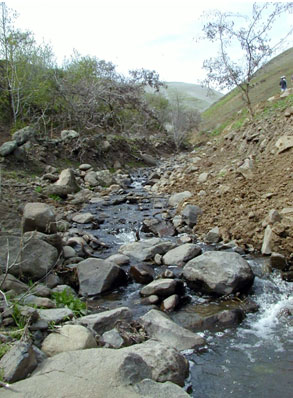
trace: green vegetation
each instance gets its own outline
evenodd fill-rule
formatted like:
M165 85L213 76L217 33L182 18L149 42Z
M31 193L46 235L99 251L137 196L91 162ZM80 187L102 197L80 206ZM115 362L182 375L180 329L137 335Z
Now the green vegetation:
M10 350L11 346L9 344L5 343L1 343L0 346L0 359ZM0 375L0 381L1 379L1 373Z
M72 310L75 316L77 317L81 316L86 315L87 311L87 307L85 302L81 301L78 297L74 296L68 289L66 289L61 292L53 292L52 296L56 303L57 307L67 307Z
M19 329L23 329L26 325L27 321L26 317L21 314L21 311L17 303L14 303L12 309L12 316L14 321L16 325Z
M35 186L35 190L37 193L41 193L42 191L42 187L41 186L37 186L36 188Z
M48 197L53 200L57 202L62 202L62 199L59 195L55 194L49 194Z
M258 104L264 104L268 111L274 107L287 107L291 100L286 99L282 99L278 105L279 100L271 103L267 102L267 99L273 96L280 94L279 82L280 76L284 75L287 76L287 82L290 88L290 77L293 72L292 62L293 52L293 47L277 56L257 71L253 77L251 82L252 86L250 94L252 106L254 107ZM207 110L202 113L201 129L205 131L211 131L217 128L228 121L229 119L230 123L235 122L239 119L238 112L242 111L241 116L247 111L245 110L242 98L240 91L236 88L213 104Z

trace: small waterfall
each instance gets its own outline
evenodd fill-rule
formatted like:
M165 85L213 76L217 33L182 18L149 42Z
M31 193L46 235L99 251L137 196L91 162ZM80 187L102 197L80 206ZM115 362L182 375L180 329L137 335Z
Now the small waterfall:
M250 314L236 330L226 330L215 334L207 333L206 337L209 347L206 353L199 356L191 355L189 359L196 365L191 368L191 381L193 388L192 398L225 398L229 395L235 398L253 398L257 397L274 398L279 395L283 398L291 398L293 389L292 373L293 369L292 361L293 355L293 284L283 281L277 273L264 278L255 277L253 299L260 306L257 313ZM220 390L217 386L221 386Z

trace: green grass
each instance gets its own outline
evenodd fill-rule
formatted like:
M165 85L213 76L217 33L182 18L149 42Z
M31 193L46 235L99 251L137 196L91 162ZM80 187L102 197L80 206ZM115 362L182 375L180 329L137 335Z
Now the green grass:
M18 304L15 303L13 306L12 316L14 321L16 325L19 329L23 329L25 327L27 320L27 318L21 314L21 311L18 305Z
M50 194L49 196L48 194L48 197L57 202L62 202L62 198L58 195L54 194Z
M66 289L61 292L56 292L52 293L52 296L55 301L58 308L62 307L66 307L72 310L75 316L77 317L81 316L86 315L87 311L87 307L85 302L80 300L79 298L75 296L67 289Z
M11 346L9 344L5 343L1 343L0 346L0 359L10 350ZM1 377L0 379L1 381Z
M252 80L252 87L250 93L253 108L257 104L265 102L269 98L280 93L279 81L281 75L287 76L287 81L288 87L292 86L290 79L293 69L292 69L293 47L274 58L256 72L254 77ZM215 103L210 106L207 110L202 113L202 118L201 129L206 131L213 130L222 125L225 120L233 120L235 115L239 111L247 107L241 96L240 90L236 88L221 98Z

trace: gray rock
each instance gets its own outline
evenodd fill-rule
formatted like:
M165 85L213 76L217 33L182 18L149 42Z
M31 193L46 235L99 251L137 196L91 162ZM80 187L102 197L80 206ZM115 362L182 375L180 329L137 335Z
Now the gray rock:
M176 294L170 296L164 300L163 301L161 305L161 307L162 311L166 312L170 312L174 310L178 304L179 304L180 300L179 296Z
M186 393L183 389L172 383L168 382L161 383L159 384L149 379L144 379L135 386L136 391L140 394L141 397L146 397L166 398L166 397L170 398L174 397L179 398L190 398L190 395Z
M277 147L278 151L279 154L293 147L293 136L289 136L285 135L287 136L283 136L278 139L275 145Z
M151 232L155 235L161 237L175 236L175 229L171 222L166 221L162 220L158 220L154 218L151 218L143 220L143 224L141 228L142 232Z
M7 260L7 254L9 251L9 260L8 265L10 267L10 273L17 277L22 276L34 280L44 277L56 264L58 256L58 252L56 248L41 240L36 239L22 240L18 237L9 236L5 237L0 237L0 246L2 249L0 253L0 267L4 273Z
M0 274L0 285L2 290L5 291L13 290L15 293L19 294L27 291L29 287L14 276L10 274L7 274L6 277L3 273L1 276Z
M84 177L84 181L90 185L88 186L94 187L99 185L99 183L97 179L97 176L95 171L88 171Z
M119 252L125 255L131 256L138 260L143 261L152 260L157 253L162 255L176 246L173 242L165 241L159 238L153 238L151 239L142 241L134 242L120 246Z
M37 311L39 315L40 321L45 321L49 323L59 324L60 322L73 318L74 315L72 311L68 308L57 308L55 309L38 309Z
M30 289L31 294L34 294L35 296L42 297L50 297L52 292L51 289L46 286L42 284L38 284L34 286L33 286L31 290Z
M179 204L188 199L192 197L192 193L188 191L183 191L185 192L176 193L172 195L171 195L168 202L169 206L174 207L178 207Z
M195 257L201 254L202 251L200 247L194 244L190 243L186 243L186 244L181 245L167 252L163 257L163 263L167 265L172 265L183 266L183 264Z
M76 251L70 246L64 246L63 249L63 253L64 259L68 259L74 257L76 257Z
M198 177L198 183L205 183L207 181L209 174L208 172L205 172L201 173Z
M65 188L64 189L66 190L67 194L77 193L80 189L76 181L75 177L74 172L72 169L68 168L69 169L65 169L60 173L58 181L53 185L58 186Z
M32 202L34 203L27 203L24 208L22 220L22 228L24 233L28 231L37 231L48 234L53 234L57 232L56 223L56 219L54 211L52 207L44 203Z
M183 274L188 283L193 289L217 295L225 295L247 290L252 284L254 279L254 275L248 262L237 253L227 252L220 252L206 252L199 256L189 261L183 268Z
M156 166L157 164L157 160L152 156L151 155L140 152L140 155L143 161L148 165L152 166Z
M17 398L20 391L23 398L50 398L54 397L71 398L99 398L103 397L112 398L122 397L133 398L159 398L168 396L168 398L184 398L189 396L185 392L168 380L179 382L180 386L184 384L184 379L188 374L188 361L173 348L168 347L161 343L150 341L145 343L117 350L104 348L81 350L62 353L43 361L33 376L25 380L20 381L13 385L13 390L2 390L1 398ZM160 382L151 381L144 379L146 376ZM146 368L150 368L151 372Z
M119 373L120 377L124 384L129 385L134 385L143 380L148 379L152 377L152 373L151 369L147 364L142 358L142 357L133 352L129 352L123 360L123 361L119 368Z
M114 263L119 266L125 265L129 264L130 260L128 256L121 254L117 253L117 254L112 255L106 259L106 260Z
M265 255L268 255L272 253L271 245L272 245L273 232L271 226L269 225L268 224L265 230L263 241L261 249L261 253Z
M163 279L158 279L153 281L141 289L140 294L143 296L147 296L156 295L160 297L167 297L178 292L182 293L183 288L183 284L182 281L177 280L173 279L165 278Z
M180 354L178 350L166 342L166 343L154 340L149 340L141 344L138 344L128 347L122 349L122 352L133 352L142 357L142 358L152 370L152 379L163 383L166 381L170 381L183 387L185 378L188 376L189 370L189 365L187 360Z
M92 168L93 167L89 164L82 164L79 166L79 170L84 171L86 171Z
M52 289L52 293L62 293L65 289L69 295L70 294L74 296L77 296L77 294L74 289L71 286L64 284L60 285L58 285L53 288Z
M25 144L28 141L35 136L35 131L32 127L28 126L27 126L15 132L12 136L13 140L15 140L16 141L18 146Z
M116 182L113 176L110 172L109 170L102 170L96 172L96 180L97 180L99 185L104 187L108 187Z
M287 266L287 262L285 256L279 253L272 253L270 259L270 263L272 267L280 270L284 270Z
M94 218L93 214L92 214L88 212L86 213L80 213L73 216L72 220L77 223L83 224L90 223Z
M77 132L73 130L65 130L61 131L61 139L63 140L67 140L76 139L80 137L80 134Z
M62 352L80 350L98 347L96 341L91 331L85 327L80 325L65 325L60 329L59 328L58 333L50 333L44 340L42 344L42 351L46 353L49 356L53 356Z
M121 307L112 310L106 311L100 312L102 313L93 314L81 317L75 320L75 324L82 325L89 328L94 331L100 335L114 328L116 322L119 320L132 321L132 312L129 308L125 307Z
M14 152L14 151L17 147L17 145L16 141L8 141L4 143L0 146L0 156L5 157L9 155Z
M216 243L220 242L221 238L219 227L214 227L206 234L205 238L205 242L210 244L212 243Z
M147 333L150 337L160 341L171 347L173 347L180 351L197 347L204 345L205 342L203 338L192 332L178 325L174 322L165 314L160 311L153 309L139 319L144 327Z
M49 308L55 308L56 306L55 302L54 302L48 298L44 297L38 297L31 294L30 295L26 295L21 301L21 303L25 305L29 305L34 307Z
M145 264L138 264L140 265L135 265L131 266L129 272L133 279L137 282L142 284L146 284L151 282L154 278L154 272L153 268Z
M191 228L196 225L198 217L199 216L203 214L202 210L199 206L193 205L186 205L182 211L181 210L181 215L184 222Z
M93 258L89 258L85 260L80 262L77 265L80 294L84 296L92 296L97 295L115 288L125 284L127 279L126 274L120 267L113 263L109 262L105 260Z
M31 239L41 240L56 248L58 252L59 255L62 251L63 246L62 243L62 239L61 235L57 233L55 234L48 234L50 235L41 232L35 231L28 231L30 232L25 232L23 236L26 241L30 240Z
M0 367L3 371L3 376L5 381L12 383L23 379L29 375L37 366L37 362L35 354L31 344L23 342L20 342L15 345L1 358L0 363Z
M103 334L99 340L99 342L105 345L106 347L115 348L117 349L122 347L124 343L124 341L117 330L115 328L111 330L104 333Z

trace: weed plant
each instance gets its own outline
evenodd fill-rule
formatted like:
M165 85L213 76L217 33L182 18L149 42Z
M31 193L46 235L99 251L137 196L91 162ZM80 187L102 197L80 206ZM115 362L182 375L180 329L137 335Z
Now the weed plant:
M74 314L75 317L79 317L87 314L87 307L85 302L81 301L78 297L74 296L68 289L66 289L61 292L56 292L52 293L52 296L55 301L58 308L62 307L66 307L72 310Z

